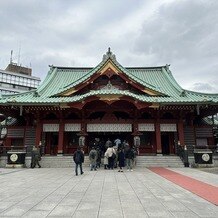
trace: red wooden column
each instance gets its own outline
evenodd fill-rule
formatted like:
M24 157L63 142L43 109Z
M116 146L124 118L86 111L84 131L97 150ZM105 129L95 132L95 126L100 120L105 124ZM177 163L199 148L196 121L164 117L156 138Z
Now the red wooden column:
M87 133L87 122L85 118L85 112L83 108L81 111L81 118L82 116L81 121L81 127L80 136L86 137L85 138L85 144L83 145L83 149L86 154L89 153L89 148L88 143L89 145L87 138L88 134Z
M57 153L59 154L63 154L63 150L64 136L64 123L62 117L60 120L59 126L59 130L58 145L58 149Z
M42 124L39 118L37 120L36 129L36 133L35 142L36 146L38 146L41 140L42 128Z
M161 138L160 123L160 122L158 118L155 124L155 130L156 136L156 140L157 154L162 154Z
M184 137L184 130L183 121L181 118L178 123L178 134L181 147L182 146L186 145L185 144Z

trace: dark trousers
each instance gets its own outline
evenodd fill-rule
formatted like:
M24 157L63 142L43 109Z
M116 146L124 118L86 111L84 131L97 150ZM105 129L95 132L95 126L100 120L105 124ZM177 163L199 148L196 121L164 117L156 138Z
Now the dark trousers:
M113 169L114 167L114 159L112 157L108 157L108 167L109 169Z
M39 168L41 168L41 164L40 166L39 161L38 159L32 158L31 164L31 168L35 168L36 166L37 164Z
M83 174L82 165L82 163L76 163L75 166L75 172L77 176L78 174L78 165L80 168L80 173Z

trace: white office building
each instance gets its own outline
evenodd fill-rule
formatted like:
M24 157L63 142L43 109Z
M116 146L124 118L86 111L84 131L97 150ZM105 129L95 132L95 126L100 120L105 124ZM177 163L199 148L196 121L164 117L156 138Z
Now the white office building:
M39 77L35 77L31 75L32 71L30 68L21 67L11 63L11 65L10 63L6 69L7 70L0 70L0 94L10 94L19 93L27 91L34 89L36 89L41 81Z

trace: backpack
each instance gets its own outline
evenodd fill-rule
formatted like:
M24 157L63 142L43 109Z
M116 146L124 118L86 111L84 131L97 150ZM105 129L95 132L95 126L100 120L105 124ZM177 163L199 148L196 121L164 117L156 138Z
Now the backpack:
M90 156L92 160L93 159L94 160L96 156L95 152L91 152Z
M75 159L75 163L79 163L80 161L80 153L78 152L76 152Z

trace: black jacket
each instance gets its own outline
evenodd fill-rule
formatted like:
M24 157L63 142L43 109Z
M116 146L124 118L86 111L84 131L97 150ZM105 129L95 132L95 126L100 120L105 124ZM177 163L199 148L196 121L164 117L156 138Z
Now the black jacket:
M134 159L134 153L133 148L132 150L131 148L127 150L125 154L125 158L130 159Z
M73 158L75 163L77 164L85 162L84 161L84 155L82 151L80 150L76 150L78 151L75 151Z

